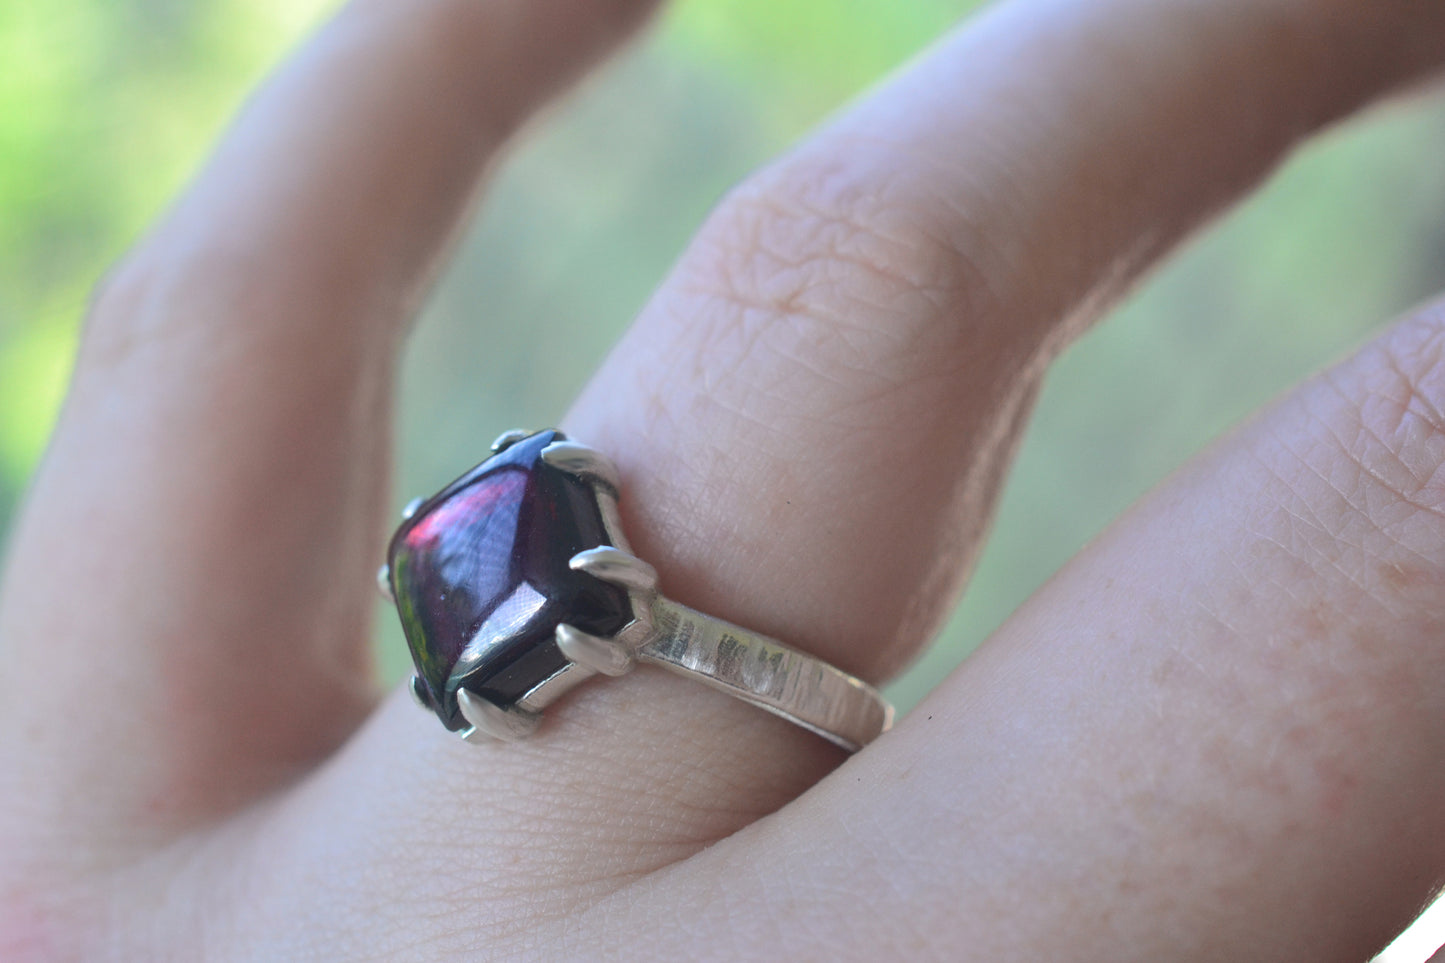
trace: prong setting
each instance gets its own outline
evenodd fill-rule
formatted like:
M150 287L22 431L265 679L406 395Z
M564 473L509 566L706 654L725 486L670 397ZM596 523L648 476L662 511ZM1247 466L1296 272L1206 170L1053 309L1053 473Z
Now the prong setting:
M502 433L492 442L490 449L493 454L499 453L519 441L531 436L534 432L521 429L512 429Z
M651 565L629 553L610 546L602 546L577 553L568 561L570 569L588 574L600 580L626 589L630 592L650 593L656 590L658 577L656 571Z
M622 676L633 668L635 662L633 653L627 645L618 640L591 635L565 623L560 623L556 629L556 641L563 654L572 662L608 676Z
M463 687L457 690L458 709L471 726L460 734L462 738L471 743L484 743L490 739L508 742L519 740L533 733L540 722L540 714L523 710L515 707L503 708Z
M417 497L410 500L404 507L401 513L401 517L404 522L414 517L417 512L425 502L426 498Z
M771 639L672 602L658 592L656 569L631 554L622 526L618 473L610 459L549 430L504 432L493 444L494 455L429 499L409 503L377 576L378 589L397 607L417 671L407 684L412 698L468 743L512 742L533 734L545 709L575 687L598 675L621 676L641 661L667 669L774 713L852 752L889 729L893 709L873 687L820 660ZM514 624L488 621L499 604L521 597L553 606ZM463 572L450 562L461 553L477 562Z
M493 446L496 462L485 462L434 497L411 502L386 559L397 567L379 576L408 607L402 619L419 668L409 686L413 700L442 716L445 724L468 742L513 741L530 735L538 726L543 710L570 689L596 675L620 676L632 669L640 649L655 639L652 614L658 576L651 566L629 553L617 505L619 476L611 461L590 447L570 442L558 432L511 431L499 436ZM439 592L423 588L426 577L448 586L450 576L436 568L437 546L412 540L418 511L438 511L447 540L468 539L482 516L464 498L473 490L495 490L503 499L486 512L513 512L517 517L555 502L566 509L557 511L549 544L526 548L532 589L567 601L587 595L601 614L590 614L583 628L558 619L531 639L519 628L517 641L507 635L505 643L530 645L525 673L502 676L495 658L489 664L486 647L474 647L456 620L429 607ZM520 496L511 490L515 469L537 473L538 485ZM508 546L484 540L466 548L495 554ZM437 696L449 675L455 702L440 703ZM595 548L547 556L569 542ZM479 586L490 594L504 593L509 582ZM404 584L390 585L403 570L409 573ZM401 592L421 593L421 602ZM591 576L582 581L568 571Z
M567 441L554 441L541 451L541 459L550 466L589 481L597 482L615 492L620 488L620 479L616 468L608 458L590 447Z

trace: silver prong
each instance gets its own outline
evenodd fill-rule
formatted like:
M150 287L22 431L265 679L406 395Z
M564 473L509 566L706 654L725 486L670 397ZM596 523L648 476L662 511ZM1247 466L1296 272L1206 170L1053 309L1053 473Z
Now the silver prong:
M491 445L491 452L499 453L519 441L531 436L533 432L520 429L511 429L498 436Z
M458 688L457 695L459 709L472 728L461 734L467 741L476 742L486 741L481 736L508 742L523 738L534 732L540 721L540 714L527 712L516 708L505 709L480 696L475 695L465 688Z
M569 568L575 571L584 572L601 580L628 590L645 592L655 590L657 582L657 572L651 565L629 553L610 546L601 546L577 553L569 561Z
M384 599L395 605L395 599L391 584L391 576L389 564L382 564L378 570L376 576L376 582L377 588Z
M420 707L430 711L432 707L425 689L425 685L418 675L413 674L410 678L408 686L408 690L414 702Z
M417 497L412 499L406 504L402 510L401 515L403 521L410 520L427 500L422 497Z
M494 736L472 724L467 729L458 731L458 736L468 743L476 745L483 745L499 741L499 737Z
M590 447L568 441L554 441L546 446L541 453L543 461L555 468L584 478L599 481L616 491L620 488L620 481L616 468L608 458Z
M564 656L571 661L609 676L620 676L630 671L634 664L633 654L623 645L613 640L599 637L586 633L562 622L557 626L555 633L558 646Z

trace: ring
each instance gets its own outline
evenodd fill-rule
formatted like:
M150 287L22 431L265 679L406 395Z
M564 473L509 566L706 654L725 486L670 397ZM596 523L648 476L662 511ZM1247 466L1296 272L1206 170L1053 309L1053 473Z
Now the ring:
M409 685L414 699L467 741L517 740L536 730L543 709L594 675L620 676L640 662L653 664L756 705L809 730L852 753L890 727L894 709L872 686L828 664L772 639L692 610L659 594L654 567L631 554L620 524L618 474L608 458L554 430L505 432L492 446L493 455L430 498L409 503L377 577L380 589L397 609L416 670Z

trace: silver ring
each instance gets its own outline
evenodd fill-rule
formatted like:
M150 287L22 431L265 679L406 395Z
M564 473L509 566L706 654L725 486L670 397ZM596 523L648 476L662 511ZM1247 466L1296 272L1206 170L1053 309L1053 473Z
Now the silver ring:
M377 579L383 594L396 605L416 670L410 683L414 699L467 741L522 739L537 729L543 709L594 675L622 676L639 662L650 663L737 697L805 728L851 752L867 744L892 725L893 709L872 686L822 661L775 640L690 609L658 594L656 570L631 553L620 523L617 471L604 455L552 431L507 431L492 446L493 455L430 498L408 504Z

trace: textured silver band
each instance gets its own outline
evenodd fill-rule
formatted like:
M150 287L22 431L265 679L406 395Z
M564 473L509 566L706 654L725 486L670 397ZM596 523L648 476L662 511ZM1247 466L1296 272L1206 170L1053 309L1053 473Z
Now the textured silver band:
M893 708L872 686L822 661L772 639L698 612L657 594L652 603L654 638L636 651L638 662L652 663L767 710L817 734L852 753L873 740L892 724Z

